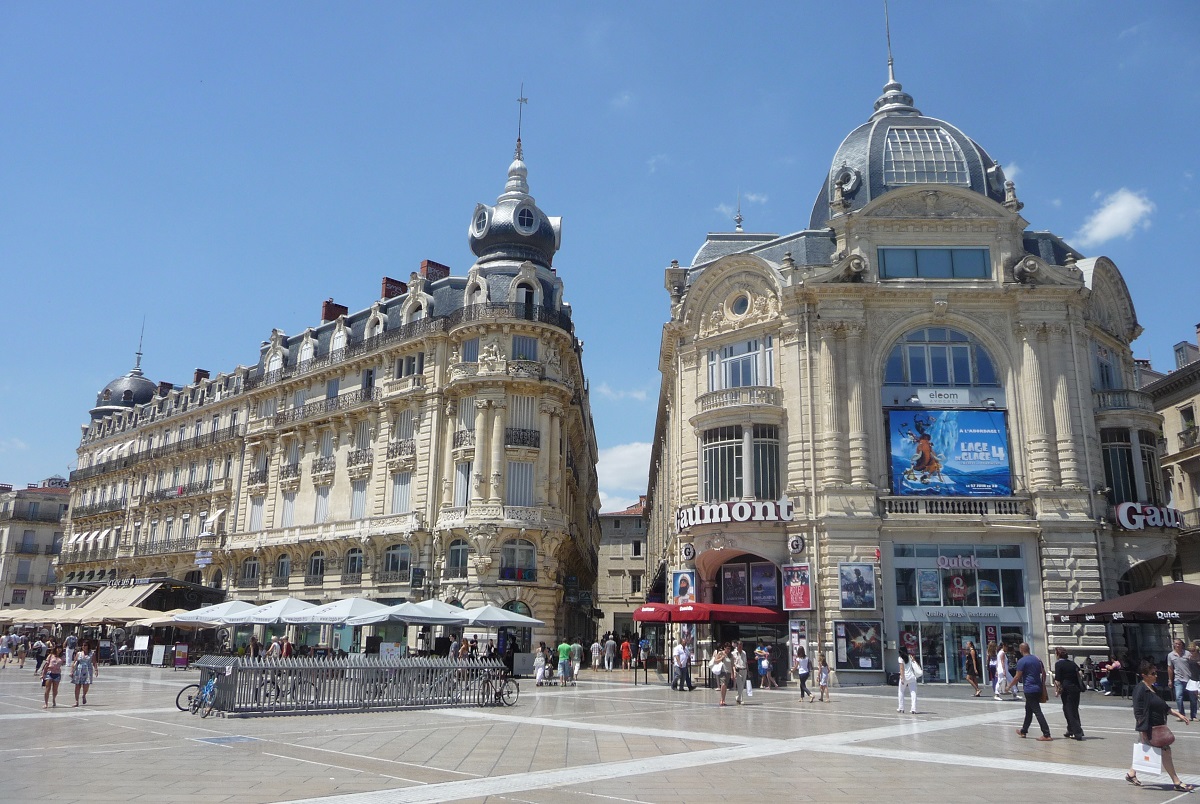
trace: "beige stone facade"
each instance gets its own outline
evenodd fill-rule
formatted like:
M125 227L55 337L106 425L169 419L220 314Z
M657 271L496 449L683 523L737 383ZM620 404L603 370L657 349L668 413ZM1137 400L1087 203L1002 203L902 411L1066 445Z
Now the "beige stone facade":
M55 557L62 547L64 530L63 526L69 494L66 481L61 478L52 478L22 489L15 489L11 486L0 486L0 607L0 624L3 624L3 611L21 609L53 609L57 584L54 567Z
M787 579L812 578L810 606L788 612L796 629L842 673L866 680L894 667L897 646L906 643L936 680L958 680L965 641L1030 641L1043 656L1052 645L1105 654L1110 637L1103 627L1057 624L1052 616L1116 592L1118 581L1173 554L1177 531L1166 527L1124 532L1113 525L1114 502L1165 503L1153 455L1160 420L1146 394L1133 389L1132 342L1141 330L1119 270L1105 257L1086 259L1049 233L1030 233L1013 186L984 151L947 123L922 116L893 80L868 124L848 136L821 191L810 229L786 236L737 232L711 235L690 266L671 265L664 276L672 307L662 338L661 387L647 510L651 556L664 558L671 572L694 571L699 601L749 603L783 610ZM997 485L974 482L971 465L1000 465Z
M637 633L633 621L633 613L639 605L646 601L647 585L650 579L648 571L647 529L644 514L645 497L623 511L606 512L600 514L601 536L597 585L597 606L605 613L598 627L599 632L611 631L616 634Z
M292 337L274 329L255 365L179 388L165 386L144 404L112 408L124 385L103 392L79 450L68 546L59 563L68 576L66 602L98 579L163 576L259 603L288 595L320 602L358 595L387 602L434 597L471 607L491 602L546 621L532 636L549 640L568 630L590 634L591 608L580 604L577 591L595 588L599 532L595 442L579 343L551 259L558 246L558 223L533 206L518 145L505 193L493 208L480 205L472 225L472 246L479 258L463 277L429 261L405 283L385 279L381 299L357 314L326 301L320 324Z

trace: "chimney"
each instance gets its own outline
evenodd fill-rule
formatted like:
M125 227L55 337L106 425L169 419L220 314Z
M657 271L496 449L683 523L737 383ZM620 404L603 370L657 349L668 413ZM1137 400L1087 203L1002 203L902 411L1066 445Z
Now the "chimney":
M170 393L171 390L173 390L173 384L169 382L160 382L158 385L158 396L165 396Z
M27 489L37 489L38 487L39 486L35 483L28 483L27 485Z
M11 484L0 484L0 493L11 492L13 488Z
M420 272L423 277L430 282L442 279L448 277L452 270L447 266L431 260L423 260L421 263Z
M382 278L381 299L388 299L402 295L407 292L407 286L404 282L386 276Z
M322 303L321 316L321 322L325 323L333 321L340 317L348 314L348 307L335 303L331 297Z
M194 375L193 384L198 384L202 380L206 380L210 378L210 373L208 370L200 368L195 368Z

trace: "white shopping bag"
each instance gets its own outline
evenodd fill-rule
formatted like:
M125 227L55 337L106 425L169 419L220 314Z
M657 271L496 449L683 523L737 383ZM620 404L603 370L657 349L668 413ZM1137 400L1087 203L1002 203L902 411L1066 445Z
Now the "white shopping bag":
M745 683L745 688L747 697L753 697L753 688L752 683L748 678Z
M1132 762L1131 767L1136 772L1143 772L1156 775L1162 775L1162 750L1158 748L1136 741L1133 746Z

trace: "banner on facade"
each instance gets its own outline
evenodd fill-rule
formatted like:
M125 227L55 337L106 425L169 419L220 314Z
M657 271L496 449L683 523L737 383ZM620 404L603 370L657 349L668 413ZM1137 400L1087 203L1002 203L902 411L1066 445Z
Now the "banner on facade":
M874 565L869 563L856 563L844 562L838 564L838 569L841 609L873 610L877 609Z
M888 410L888 425L892 492L899 495L988 496L1008 496L1013 494L1005 412L997 410L926 410Z
M686 570L684 571L676 571L672 572L671 602L676 605L696 602L695 587L695 570Z
M879 671L883 669L882 635L882 623L878 621L835 621L835 669L841 671Z
M750 583L751 605L773 607L778 605L778 584L776 566L770 562L758 562L750 564Z
M746 563L737 564L729 564L722 567L722 603L729 605L748 605L748 571Z
M783 608L790 611L801 610L812 610L812 589L810 567L808 563L784 565L782 569L783 573Z

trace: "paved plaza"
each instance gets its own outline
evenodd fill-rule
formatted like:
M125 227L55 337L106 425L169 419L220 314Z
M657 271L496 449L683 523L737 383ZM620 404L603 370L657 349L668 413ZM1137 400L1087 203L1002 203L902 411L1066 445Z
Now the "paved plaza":
M1063 720L1055 698L1046 707L1056 741L1044 744L1015 734L1023 713L1022 704L970 697L967 687L931 685L922 688L918 715L896 714L895 688L835 687L831 703L800 704L796 688L758 693L743 706L718 707L715 690L675 693L662 683L634 687L629 673L584 673L578 688L538 688L525 679L516 707L327 715L202 719L174 708L175 693L199 674L146 667L103 668L86 707L73 708L69 685L63 685L57 709L44 710L31 662L25 670L0 669L0 800L74 802L322 802L326 804L377 804L456 801L493 802L653 802L667 804L729 800L869 802L902 795L904 801L1042 801L1165 802L1187 796L1171 791L1167 778L1143 775L1144 789L1122 782L1133 749L1130 701L1087 692L1081 712L1087 741L1062 740ZM1176 762L1187 782L1200 783L1200 729L1177 724Z

